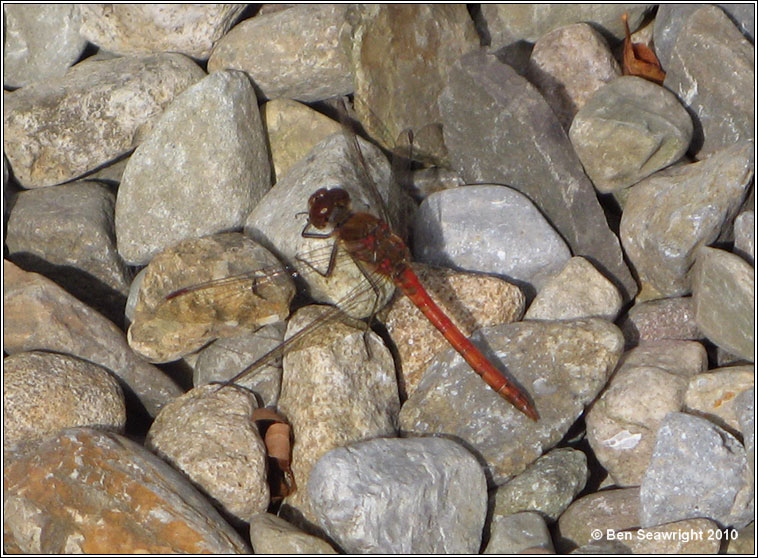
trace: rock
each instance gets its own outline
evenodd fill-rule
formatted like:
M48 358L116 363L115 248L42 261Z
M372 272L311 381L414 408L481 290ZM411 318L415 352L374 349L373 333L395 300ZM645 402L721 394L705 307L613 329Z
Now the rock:
M127 153L140 143L155 123L163 110L174 97L202 77L204 73L192 60L179 54L162 53L143 57L129 57L83 62L71 68L62 78L33 84L6 95L4 113L5 154L19 183L27 189L53 185L74 179Z
M662 87L643 78L634 76L623 76L599 88L577 113L568 132L571 142L586 172L599 192L608 193L631 186L660 169L668 166L677 161L685 154L692 138L693 126L690 116L674 95Z
M22 87L38 81L62 77L68 69L81 55L88 41L79 34L80 19L78 6L72 4L24 5L16 4L4 6L5 36L3 56L3 69L4 87L9 88Z
M604 392L589 412L586 420L588 440L598 461L607 470L617 486L638 486L652 456L657 431L667 413L681 410L684 404L685 395L689 381L707 368L707 356L704 348L699 343L683 341L663 341L642 345L626 353Z
M537 294L525 315L524 319L547 320L558 320L593 317L600 317L613 322L622 307L622 298L615 286L607 279L588 261L581 257L574 257L569 260L560 272L550 279Z
M704 417L733 433L740 432L739 411L738 397L754 387L755 370L753 365L748 366L734 366L714 369L691 377L684 399L685 406L684 410L690 413Z
M755 250L755 240L754 236L755 226L754 210L749 210L738 215L734 222L734 230L735 238L733 252L742 257L750 264L754 266Z
M166 109L150 134L129 159L118 193L116 208L116 231L119 252L126 261L134 265L146 264L156 253L184 239L230 230L242 226L244 219L269 188L271 183L271 171L256 97L248 78L240 72L220 71L208 76L183 93Z
M437 100L447 80L449 68L460 56L479 48L479 41L467 10L464 5L418 4L399 5L385 4L361 4L348 9L352 40L348 47L354 73L356 114L370 136L377 138L385 148L392 150L397 147L397 139L408 129L413 131L413 158L449 167L449 157L443 140L441 118Z
M152 424L146 439L146 446L186 475L194 484L220 504L223 510L243 521L255 514L266 510L269 503L269 487L267 483L267 452L256 425L251 419L252 413L257 407L255 397L247 391L230 387L219 391L218 386L210 385L193 389L165 406Z
M123 554L144 553L245 553L251 551L239 536L181 475L157 457L125 437L88 428L64 429L59 435L25 451L5 455L4 480L4 545L7 552L34 554L56 553Z
M25 351L43 350L68 354L104 367L118 377L126 395L127 409L136 418L141 411L154 417L163 405L183 392L163 371L140 359L128 346L123 332L111 322L86 305L80 302L51 281L37 274L25 272L10 262L5 261L3 271L4 293L4 350L9 354Z
M491 37L491 49L495 50L519 40L534 42L547 33L559 27L580 22L591 22L607 36L619 40L624 38L624 29L621 17L624 12L628 12L630 28L636 29L642 20L646 11L653 6L648 4L609 4L600 6L585 4L482 4L482 13Z
M692 275L693 295L697 325L707 338L723 349L749 361L754 359L754 336L755 332L754 313L754 270L741 258L725 251L703 246L698 252Z
M489 543L485 549L483 554L520 554L529 549L540 549L552 554L554 550L547 525L541 515L535 512L526 511L504 516L497 516L493 518Z
M704 338L696 325L694 304L691 297L677 297L650 301L635 304L622 318L619 326L622 330L627 341L627 346L632 347L648 341L659 341L667 339L678 340L695 340Z
M267 102L262 107L262 118L266 129L275 175L277 181L283 177L295 163L304 157L314 146L327 137L341 131L340 124L306 105L289 99L277 98Z
M495 490L494 498L493 518L524 512L536 511L550 523L555 522L561 514L584 488L589 477L586 457L583 452L569 448L556 448L539 458L520 474Z
M519 320L523 314L525 298L520 289L514 285L496 277L432 267L419 263L413 263L412 268L432 298L467 337L477 328L508 323ZM400 363L401 386L406 397L414 392L426 368L437 353L450 347L449 343L407 296L397 294L379 317L393 340Z
M287 507L293 508L309 521L315 521L306 489L312 468L318 459L330 450L348 443L383 436L395 436L399 401L394 365L390 353L374 333L364 336L365 328L350 327L347 323L336 322L318 330L318 334L300 342L284 356L282 386L277 410L289 420L293 430L292 469L299 490L284 500ZM290 321L286 338L291 337L327 311L322 307L312 306L297 312ZM370 357L366 353L368 345Z
M353 91L352 76L348 58L339 43L347 29L344 19L345 5L300 5L284 10L257 15L238 24L217 43L208 62L208 72L215 72L221 70L241 70L248 74L261 97L269 99L280 97L310 102L348 94Z
M748 464L754 468L754 456L755 430L754 426L755 422L754 404L755 396L755 388L753 387L739 394L735 400L735 413L738 419L742 436L744 441L744 445L748 459Z
M640 489L640 519L642 528L690 518L705 518L713 520L723 527L744 527L754 516L754 476L748 465L744 448L732 435L705 419L681 413L669 413L661 424L650 464L643 477Z
M660 526L617 533L619 537L631 549L632 553L645 555L654 554L680 554L691 555L718 554L720 543L718 525L714 522L707 519L692 519L668 523Z
M337 553L328 542L308 534L298 529L283 519L271 513L261 513L250 517L250 537L254 552L258 554L288 554L292 555L305 554L333 554Z
M246 5L222 4L197 5L193 4L156 5L152 4L132 4L110 5L86 4L79 7L82 19L81 30L82 35L99 47L113 53L125 55L165 52L178 52L199 60L207 60L213 46L232 26L244 9Z
M532 51L526 71L526 78L537 87L560 121L564 129L568 130L577 111L581 109L595 91L621 75L621 70L602 35L587 23L576 23L560 27L545 34L537 40Z
M89 426L123 433L126 420L126 412L122 391L114 377L102 367L67 355L38 351L19 353L6 357L3 362L3 446L6 452L18 444L48 437L67 427Z
M331 189L338 185L349 193L354 211L366 211L381 216L385 205L388 216L384 218L396 233L403 237L410 208L408 199L392 180L391 169L384 155L374 146L358 138L358 142L366 167L357 166L361 163L351 158L351 151L345 134L335 134L320 142L283 177L266 195L247 218L244 233L273 251L283 261L294 267L306 282L314 299L320 302L338 303L350 317L362 318L385 305L395 287L380 277L375 278L381 294L379 302L375 290L367 288L348 305L345 300L366 285L365 275L343 251L339 252L332 275L325 277L335 240L334 238L309 238L302 235L306 221L304 211L308 209L308 198L320 188ZM373 189L366 182L369 178L375 184L382 199L377 199ZM364 170L368 175L368 179L363 179Z
M9 258L25 270L40 273L55 281L70 293L100 312L116 323L123 319L123 310L132 275L116 250L114 227L115 194L107 187L93 181L81 181L56 187L23 191L18 194L9 219L6 240Z
M414 255L418 261L440 266L451 266L475 272L495 273L523 286L529 296L550 275L558 271L570 257L569 249L559 235L526 196L514 189L496 185L470 185L438 192L426 198L415 215L414 228Z
M289 314L290 303L295 293L294 282L272 254L240 233L223 233L197 239L188 239L158 254L148 266L140 284L131 325L128 332L129 344L137 353L154 362L166 362L175 360L204 346L211 340L220 337L232 337L285 319ZM174 292L179 294L169 298Z
M575 501L559 518L555 541L556 547L559 552L566 552L598 540L597 532L605 539L606 533L640 527L639 512L640 505L639 500L640 488L609 489L590 494Z
M735 536L730 536L729 540L726 544L725 554L747 554L749 555L755 553L755 526L753 521L745 527L739 530L729 531L730 535L737 535Z
M490 183L507 185L520 191L532 201L565 240L574 254L586 257L603 268L627 301L636 293L636 285L624 262L618 240L609 228L592 184L587 178L556 116L536 89L510 67L499 62L495 57L476 52L461 58L450 71L448 83L439 99L445 142L450 151L454 166L468 183Z
M688 272L694 262L697 248L715 241L721 231L736 213L753 178L753 143L746 142L734 145L717 153L705 160L655 174L631 188L620 222L620 236L627 255L637 272L642 286L637 302L686 294L691 290Z
M755 79L754 64L754 48L742 35L722 10L714 6L703 6L688 17L676 37L669 62L664 86L676 94L691 113L696 116L693 140L690 151L700 159L739 142L754 139L753 132L754 110L752 99Z
M473 553L479 550L486 512L486 481L477 460L461 446L453 441L439 438L395 439L390 438L366 441L335 449L324 455L313 467L308 484L308 491L313 510L320 524L340 545L346 552L354 554L369 553Z
M404 404L400 413L400 431L410 435L446 435L460 439L476 451L486 463L486 473L491 484L502 484L522 471L545 451L555 446L602 388L621 353L623 342L620 332L611 324L599 318L559 322L521 322L480 330L473 340L481 340L486 354L496 356L495 364L499 362L533 400L540 417L539 422L532 421L488 387L452 349L440 354L427 370L416 391ZM576 375L575 370L582 370L581 376Z

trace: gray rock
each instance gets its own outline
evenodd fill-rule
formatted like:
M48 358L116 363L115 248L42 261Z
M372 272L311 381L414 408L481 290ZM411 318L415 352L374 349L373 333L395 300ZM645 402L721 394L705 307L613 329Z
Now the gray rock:
M676 94L694 116L695 131L690 151L701 159L706 156L735 143L753 139L754 105L752 101L755 81L754 64L754 48L742 35L722 10L714 6L703 6L689 16L677 35L668 65L664 86Z
M116 231L119 252L127 262L137 265L145 264L159 251L184 239L238 228L255 205L270 187L271 172L266 145L255 94L248 78L240 72L220 71L208 76L180 95L163 114L150 134L129 159L118 193L116 208Z
M638 302L687 294L691 289L689 270L694 262L697 248L715 241L721 231L736 213L753 178L753 143L744 142L723 150L705 160L655 174L631 188L620 224L620 236L627 255L637 272L641 285Z
M674 95L662 87L642 78L634 76L623 76L599 88L577 113L569 131L571 142L586 172L600 193L610 193L630 186L660 169L668 166L680 159L686 152L692 138L693 126L690 116Z
M461 4L359 4L350 8L347 14L352 40L348 46L355 78L355 112L368 134L378 139L385 148L392 150L398 147L397 140L408 128L413 131L413 155L414 159L449 167L449 156L443 140L440 111L437 100L446 83L450 67L460 56L479 48L479 39L465 6Z
M80 20L78 6L71 4L27 4L29 5L11 4L3 6L4 14L5 37L3 53L3 78L5 88L22 87L34 82L63 76L67 70L81 55L87 43L86 39L79 34Z
M69 292L115 322L121 320L131 277L129 271L116 250L114 224L115 194L107 187L96 182L82 181L56 187L22 191L17 196L9 217L6 240L9 258L25 270L41 273L62 286Z
M48 437L67 427L86 426L122 432L126 422L126 413L123 394L115 378L102 367L67 355L38 351L13 354L3 360L3 446L6 451L16 444Z
M544 520L540 514L526 511L504 516L497 516L493 518L489 543L482 554L520 554L529 549L538 549L551 554L555 552L551 540L550 533Z
M556 533L555 544L558 552L566 552L588 544L599 539L594 534L600 532L604 540L607 531L620 531L625 529L636 528L640 526L639 513L640 505L639 500L640 488L611 489L593 493L576 500L560 517Z
M146 446L186 475L197 486L219 503L225 511L243 521L255 514L266 510L269 503L269 487L267 481L267 452L256 425L250 418L257 405L253 395L243 390L230 387L220 390L214 384L193 389L165 406L152 424L146 439Z
M208 59L213 46L230 28L246 6L242 4L167 4L163 5L149 4L84 4L79 6L82 20L80 33L90 41L109 52L124 55L164 52L178 52L199 60Z
M414 227L414 256L420 261L434 265L452 267L473 271L497 274L532 291L542 284L547 276L557 273L570 258L570 249L527 197L516 190L498 185L471 185L435 193L424 200L415 216Z
M575 23L555 29L545 34L537 40L532 51L526 71L526 76L539 90L558 117L564 129L568 130L577 111L581 109L596 90L621 75L621 69L612 54L604 38L588 23Z
M198 493L184 477L159 458L128 438L87 428L64 429L58 436L22 451L5 454L4 473L4 544L6 552L33 554L93 553L98 554L120 553L127 554L197 553L220 554L250 553L250 549L233 528L225 522L209 502Z
M308 554L337 554L330 544L325 541L298 529L283 519L271 513L261 513L253 516L249 519L250 527L250 538L255 554L287 554L291 555Z
M352 327L346 322L336 322L321 328L310 337L299 342L284 356L282 386L277 410L288 418L293 430L292 469L299 490L285 499L285 504L299 512L303 518L311 522L315 520L306 488L312 468L321 456L333 449L351 442L384 436L396 436L397 413L400 405L394 364L389 351L374 333L364 336L365 327ZM323 307L311 306L298 311L290 321L286 337L290 338L328 310Z
M491 46L494 51L503 46L520 40L533 42L552 30L565 25L581 22L591 23L609 38L624 39L624 28L621 17L624 12L629 13L629 24L631 29L636 29L642 20L646 11L653 6L649 4L612 4L600 5L578 4L482 4L482 10L491 38Z
M753 475L755 474L755 402L755 387L745 391L738 396L735 401L735 408L744 442L745 449L748 462L752 469Z
M619 325L623 332L628 346L632 347L648 341L658 341L667 339L680 340L695 340L704 338L696 324L694 303L691 297L675 297L644 302L636 304L623 316Z
M723 527L743 527L753 518L754 502L754 489L753 476L747 461L744 447L730 434L705 419L681 413L669 413L661 424L650 464L644 475L640 488L640 519L642 528L690 518L709 518Z
M614 322L622 306L622 298L615 286L607 279L588 261L581 257L574 257L569 260L560 272L550 279L538 293L525 315L525 319L556 320L595 317L600 317Z
M4 115L5 153L19 183L27 188L55 185L81 176L127 153L142 141L156 121L164 108L175 96L201 78L205 74L191 59L179 54L163 53L144 57L128 57L95 61L87 60L71 68L62 78L33 84L5 95Z
M279 11L262 14L244 21L237 25L216 44L208 62L208 72L230 69L241 70L248 74L261 97L270 99L281 97L310 102L351 93L353 89L352 76L349 59L341 47L340 41L347 28L344 18L345 5L300 5Z
M313 468L308 485L312 506L321 526L349 553L476 553L479 549L486 512L486 482L478 461L460 445L450 440L438 438L396 439L371 440L335 449L323 456Z
M4 350L9 354L25 351L44 350L69 354L101 366L118 376L127 395L127 407L130 408L130 399L135 396L150 415L154 417L163 405L182 393L181 389L162 371L141 359L129 348L123 332L111 322L89 307L76 299L51 281L37 274L26 272L6 260L3 267L4 335Z
M587 415L587 439L598 461L607 471L617 486L635 486L639 484L651 458L658 428L667 413L681 410L684 405L685 396L690 378L707 369L707 356L704 348L698 343L683 341L663 341L656 343L647 343L625 354L606 389Z
M617 328L603 319L591 319L558 322L521 322L480 330L473 339L481 341L487 355L494 355L497 363L501 362L510 378L514 379L533 400L540 417L539 422L532 421L485 384L452 349L440 354L427 370L415 393L405 402L400 413L400 427L402 432L415 435L447 435L461 439L480 455L486 466L487 479L493 484L501 484L520 473L546 450L554 447L604 386L622 351L623 339Z
M734 246L734 253L744 258L749 264L754 265L755 251L755 225L754 210L741 212L734 221L734 233L735 237Z
M750 362L754 359L755 334L754 311L754 270L740 257L725 251L703 246L698 252L692 275L693 295L697 325L706 337L721 348Z
M567 448L556 448L536 460L522 473L497 488L494 494L493 518L509 515L524 511L537 512L549 523L554 523L574 499L584 488L589 477L586 455L581 451Z
M741 432L740 423L741 402L739 398L741 394L749 391L754 388L755 371L753 365L743 365L718 368L710 370L706 373L697 374L691 378L685 395L684 410L691 414L701 416L733 433Z
M510 67L501 63L494 57L478 52L463 57L451 69L448 84L440 97L445 142L453 159L453 164L467 183L489 183L509 185L530 198L566 241L574 255L581 255L596 263L620 290L626 301L636 293L636 285L623 259L619 242L609 228L592 185L584 173L567 137L555 115L536 89Z

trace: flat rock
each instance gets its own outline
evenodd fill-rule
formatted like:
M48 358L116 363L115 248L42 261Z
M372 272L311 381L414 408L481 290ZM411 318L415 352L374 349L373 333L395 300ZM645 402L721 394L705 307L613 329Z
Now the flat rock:
M271 253L240 233L222 233L196 239L188 239L158 254L147 267L140 283L128 336L129 344L137 353L154 362L172 361L197 350L215 338L236 336L285 319L289 314L290 303L295 293L295 286L290 276Z
M51 281L38 274L26 272L6 260L3 267L4 297L4 350L10 354L34 350L44 350L68 354L104 367L118 377L127 397L127 409L132 405L142 408L153 417L164 404L182 393L181 389L162 371L141 359L129 348L124 334L118 327L88 306L82 303Z
M682 413L669 413L660 426L650 464L644 474L640 488L640 519L642 528L690 518L706 518L717 522L720 526L742 528L752 520L754 512L754 475L748 464L744 447L732 435L705 419Z
M531 397L540 416L539 422L532 421L483 382L453 349L440 354L427 370L416 391L404 404L400 413L400 430L409 435L447 435L462 440L486 463L486 473L491 484L502 484L522 471L545 451L556 445L605 384L622 351L623 339L618 329L607 321L594 318L560 322L520 322L479 330L474 339L496 363L502 363L509 377Z
M352 75L349 60L340 43L342 37L348 28L344 19L345 5L296 5L285 10L259 14L238 24L217 43L208 62L208 72L233 69L243 71L249 75L258 93L264 98L271 99L282 97L308 102L349 94L353 91Z
M85 48L88 40L79 33L81 22L78 5L70 4L26 5L16 4L4 6L5 36L3 55L3 79L5 88L22 87L34 82L62 77L71 65L78 60Z
M689 15L676 37L666 70L664 86L676 94L695 117L695 130L691 150L700 159L736 143L753 139L754 106L752 100L755 80L754 63L754 46L748 42L726 14L717 6L705 5Z
M187 238L231 230L241 227L247 215L268 190L271 184L271 172L266 144L255 93L247 77L242 72L220 71L208 76L178 96L164 112L152 131L130 157L118 191L115 220L118 249L124 260L133 265L144 265L159 251Z
M235 531L183 476L157 457L125 437L88 428L65 429L57 436L22 452L5 455L4 480L4 543L6 552L33 554L85 553L89 554L248 553L250 549Z
M617 288L607 279L588 261L581 257L574 257L569 260L562 269L541 288L525 314L524 319L557 320L593 317L600 317L613 322L621 309L623 300Z
M624 262L619 241L610 229L591 183L585 174L557 117L538 91L514 70L491 55L475 52L461 58L450 71L448 83L439 99L445 142L451 154L453 165L468 183L490 183L507 185L525 194L539 209L566 241L574 255L584 256L593 261L620 290L625 300L632 298L638 288ZM487 115L479 118L475 114Z
M512 188L498 185L477 184L436 192L425 199L416 213L414 223L414 255L418 261L439 266L450 266L470 271L497 274L523 287L530 296L544 281L547 276L557 273L571 257L569 247L527 196Z
M110 188L94 181L79 181L53 188L44 188L22 191L17 196L9 217L6 238L9 259L26 270L40 273L53 280L77 298L91 306L115 322L121 321L132 275L116 250L114 226L114 209L116 196Z
M6 357L3 362L3 439L4 449L11 449L16 444L48 437L67 427L88 426L119 432L123 432L126 421L126 410L122 391L115 378L102 367L68 355L38 351L19 353Z
M630 189L620 224L620 235L626 254L637 272L641 285L638 302L687 294L692 289L688 272L695 260L697 248L714 242L737 212L754 175L753 146L752 142L743 142L722 150L705 160L654 174Z
M577 113L568 132L571 142L586 172L599 192L608 193L631 186L658 170L678 161L686 152L692 138L693 126L690 116L676 97L666 89L648 80L634 76L623 76L599 88Z
M27 189L54 185L79 177L127 153L139 144L158 119L163 110L175 96L204 76L203 70L190 59L180 54L162 53L148 56L135 56L94 61L86 60L74 66L61 78L39 82L5 95L4 113L5 154L19 183Z
M94 44L110 52L125 55L165 52L178 52L202 61L209 57L214 44L230 29L237 18L246 7L241 4L210 4L206 5L186 4L163 5L149 4L86 4L79 7L82 19L81 34Z
M629 309L627 313L623 315L619 324L630 347L649 341L659 341L667 339L680 340L695 340L704 338L696 324L694 303L691 297L674 297L637 303Z
M558 117L564 129L568 130L574 117L596 90L621 75L621 68L613 56L607 43L600 33L587 23L575 23L560 27L542 35L535 43L526 70L526 77L537 87Z
M725 251L712 248L704 247L699 250L692 274L693 296L697 325L706 337L721 348L751 362L754 357L755 335L754 308L754 269L740 257Z
M280 517L270 513L261 513L253 516L249 519L250 527L250 538L255 554L288 554L292 555L305 554L337 554L336 550L326 541L302 531Z
M667 413L679 411L683 408L688 383L707 368L707 357L704 347L698 343L685 341L662 341L642 345L626 353L604 392L586 416L587 438L598 461L607 471L617 486L635 486L639 484L650 461L658 429Z
M269 503L269 487L267 481L267 456L265 447L256 425L251 419L252 413L258 406L252 393L230 387L219 391L217 386L209 385L196 388L177 398L164 407L154 421L146 437L146 446L186 475L198 487L220 504L225 511L243 521L255 514L266 510Z
M479 328L517 321L522 317L526 299L518 287L497 277L433 267L413 262L412 268L431 297L460 330L467 336ZM450 347L449 343L407 296L398 293L379 316L395 345L400 364L401 385L406 398L414 392L426 368L437 353Z
M486 481L476 458L460 445L450 440L429 437L410 439L385 438L356 443L333 450L323 456L313 467L307 486L313 510L320 524L340 545L346 552L353 554L374 553L473 553L479 550L486 512Z

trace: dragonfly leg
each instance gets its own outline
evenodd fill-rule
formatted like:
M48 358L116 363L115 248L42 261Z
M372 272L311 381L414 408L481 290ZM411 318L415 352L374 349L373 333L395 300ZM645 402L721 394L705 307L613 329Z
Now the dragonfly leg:
M317 268L312 264L303 258L298 255L295 256L296 260L301 263L309 267L309 268L323 277L327 278L332 275L332 273L336 264L336 260L338 251L338 244L339 243L335 242L332 247L332 253L331 251L329 262L326 271L322 271ZM305 236L305 233L302 234Z

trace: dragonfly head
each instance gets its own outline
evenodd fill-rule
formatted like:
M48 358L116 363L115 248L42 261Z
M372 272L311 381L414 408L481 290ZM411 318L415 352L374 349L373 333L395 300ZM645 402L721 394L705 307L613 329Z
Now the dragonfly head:
M338 226L346 220L350 213L350 197L347 191L341 188L333 188L331 189L321 188L311 195L309 199L309 221L311 225L318 229L325 229L327 225Z

